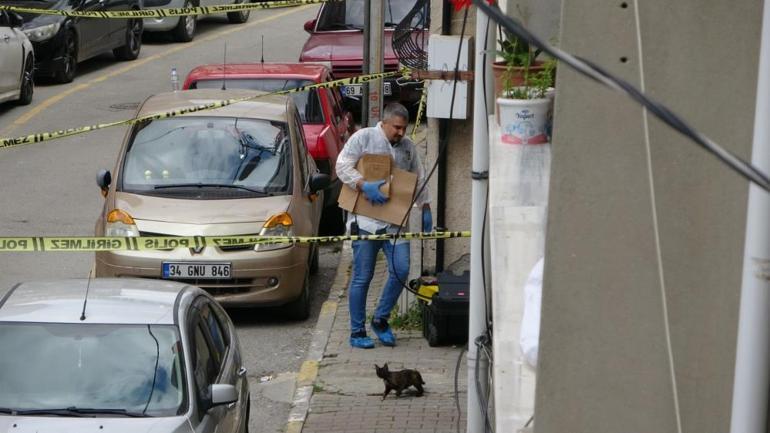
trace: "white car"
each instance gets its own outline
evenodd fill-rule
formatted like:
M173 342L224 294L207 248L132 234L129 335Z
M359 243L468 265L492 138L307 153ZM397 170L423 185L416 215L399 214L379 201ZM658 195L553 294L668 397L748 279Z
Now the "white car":
M11 11L0 10L0 102L14 100L22 106L31 103L34 90L33 74L34 70L34 53L32 45L26 35L20 28L23 23L22 17Z

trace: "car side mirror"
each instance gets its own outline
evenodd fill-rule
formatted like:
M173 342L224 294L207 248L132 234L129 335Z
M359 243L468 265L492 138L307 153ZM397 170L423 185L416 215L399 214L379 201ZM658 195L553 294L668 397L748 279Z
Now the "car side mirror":
M12 28L17 28L22 27L23 23L24 25L24 20L22 16L17 13L13 11L7 11L8 15L9 26Z
M238 394L234 385L228 384L212 384L209 389L211 398L210 408L222 405L230 404L238 401Z
M314 19L306 22L305 22L304 26L304 30L309 33L313 33L314 32L317 20L315 19Z
M315 173L310 176L309 184L310 192L315 193L321 190L325 189L329 187L331 183L331 179L328 174L320 173Z
M96 182L100 189L101 189L102 195L106 197L108 191L111 184L111 175L110 170L102 169L97 172L96 178Z

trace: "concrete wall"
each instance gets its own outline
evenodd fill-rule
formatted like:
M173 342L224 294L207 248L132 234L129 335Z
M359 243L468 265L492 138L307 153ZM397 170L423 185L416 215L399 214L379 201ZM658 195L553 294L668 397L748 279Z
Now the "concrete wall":
M728 432L730 409L748 184L707 154L654 119L649 122L649 156L646 145L643 111L624 97L604 89L560 66L558 72L545 272L535 431L539 433L678 432ZM639 3L639 39L633 1L572 0L564 3L560 46L569 51L590 59L639 86L643 78L648 93L688 119L694 126L743 157L748 157L752 133L762 1L725 2L720 0L649 0Z

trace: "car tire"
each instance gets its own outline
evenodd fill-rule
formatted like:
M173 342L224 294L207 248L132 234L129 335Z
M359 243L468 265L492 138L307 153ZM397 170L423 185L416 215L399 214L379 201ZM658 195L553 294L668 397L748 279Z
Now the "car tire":
M171 31L173 39L178 42L189 42L193 40L197 23L196 16L181 16L176 27ZM184 5L185 8L194 6L189 0Z
M318 244L313 244L312 249L312 258L309 267L309 273L312 275L316 275L319 270L319 258L320 250Z
M118 60L130 61L138 58L141 50L143 27L143 19L131 19L127 21L127 26L125 36L125 43L124 45L113 50L113 53Z
M285 312L289 319L301 321L305 320L309 317L310 313L311 296L310 295L310 284L309 271L306 271L300 296L298 298L284 306Z
M63 62L63 66L55 72L53 78L55 82L62 83L69 83L73 81L76 74L78 61L78 41L74 31L70 30L66 35L63 43L64 47L62 55Z
M32 101L34 90L34 81L33 77L34 71L34 62L31 55L27 60L22 76L22 82L21 82L19 99L17 101L17 105L29 105Z
M239 24L247 22L250 15L250 11L246 10L247 11L241 11L231 12L227 13L227 17L229 22L233 24Z
M322 213L319 229L320 234L324 236L337 236L345 234L346 229L345 222L345 217L341 208L335 203L325 208Z

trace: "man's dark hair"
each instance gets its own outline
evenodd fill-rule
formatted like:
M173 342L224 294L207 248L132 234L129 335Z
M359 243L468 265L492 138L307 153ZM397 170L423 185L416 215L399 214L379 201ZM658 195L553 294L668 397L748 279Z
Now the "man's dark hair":
M409 120L409 113L407 109L402 104L395 102L393 102L384 107L382 120L387 120L393 117L400 117L408 122Z

